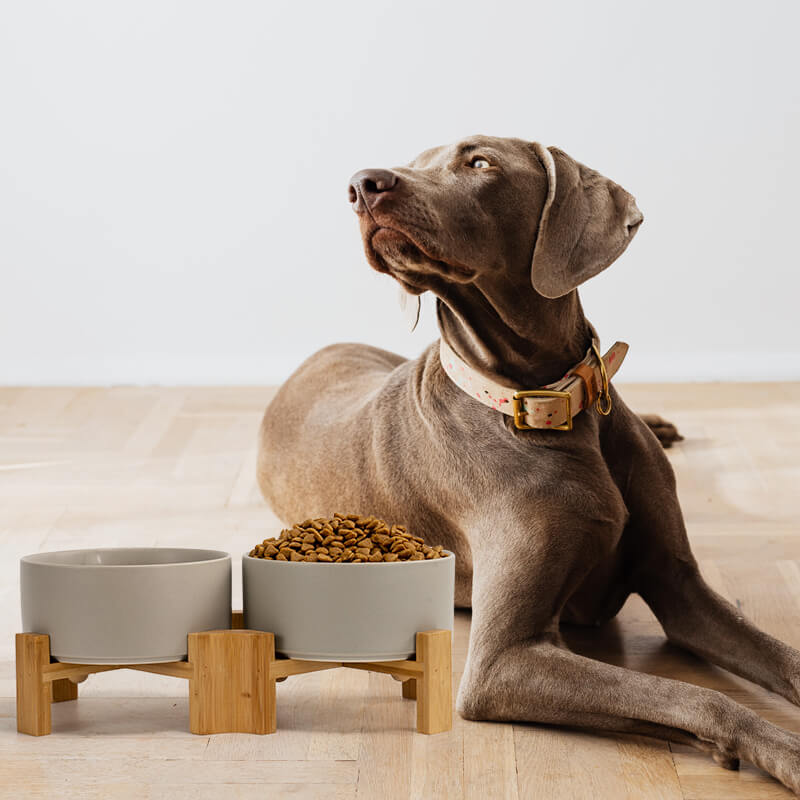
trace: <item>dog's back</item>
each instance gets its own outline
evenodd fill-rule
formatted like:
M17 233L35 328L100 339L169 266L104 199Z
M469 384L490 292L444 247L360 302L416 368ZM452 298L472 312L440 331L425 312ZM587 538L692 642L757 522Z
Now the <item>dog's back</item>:
M409 362L401 356L369 345L357 343L339 343L324 348L307 358L281 387L267 408L261 423L257 468L258 483L263 495L276 514L288 524L308 516L330 513L348 506L348 510L362 507L365 497L346 497L335 476L344 469L351 474L371 468L368 459L371 437L369 426L372 415L365 412L396 369Z

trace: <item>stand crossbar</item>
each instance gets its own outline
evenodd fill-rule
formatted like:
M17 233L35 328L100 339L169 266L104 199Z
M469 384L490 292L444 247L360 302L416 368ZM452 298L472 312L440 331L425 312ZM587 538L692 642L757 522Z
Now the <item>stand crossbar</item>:
M79 683L88 675L119 669L130 669L189 679L189 728L192 733L202 735L231 732L267 734L276 732L276 683L297 674L341 667L387 673L402 682L402 697L417 701L416 731L432 735L452 728L452 686L451 631L447 629L422 631L416 634L415 659L380 662L346 662L308 661L275 656L274 633L243 629L242 612L233 611L231 629L189 633L188 638L188 660L165 663L126 665L65 664L54 661L50 656L49 635L33 633L16 634L17 731L36 736L51 734L51 703L77 700Z

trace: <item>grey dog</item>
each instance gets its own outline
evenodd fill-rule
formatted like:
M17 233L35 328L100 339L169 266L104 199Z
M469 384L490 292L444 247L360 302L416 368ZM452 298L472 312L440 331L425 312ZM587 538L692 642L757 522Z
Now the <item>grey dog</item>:
M455 705L461 716L472 720L533 721L647 735L689 744L710 753L720 765L735 769L742 757L800 792L800 737L768 722L720 692L603 663L571 652L561 637L559 622L593 625L612 619L632 592L640 594L659 619L669 641L800 704L800 653L756 628L705 583L690 549L671 467L651 426L669 443L675 430L657 420L650 426L629 409L611 385L612 411L605 417L592 408L576 416L572 431L519 430L510 418L469 397L443 371L436 342L413 361L365 344L344 343L326 347L306 360L280 389L265 413L260 432L258 477L263 496L286 523L339 510L364 512L407 525L456 554L456 606L473 609L468 654ZM535 388L556 380L585 356L592 334L575 287L611 264L624 251L643 220L633 198L623 188L558 149L523 140L479 136L426 151L405 167L358 172L349 187L370 266L393 277L411 294L435 293L440 336L470 367L497 382Z

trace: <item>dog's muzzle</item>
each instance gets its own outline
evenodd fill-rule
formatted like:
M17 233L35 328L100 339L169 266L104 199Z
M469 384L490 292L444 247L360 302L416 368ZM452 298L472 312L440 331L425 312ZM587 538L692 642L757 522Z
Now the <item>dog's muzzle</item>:
M366 169L355 173L350 180L348 191L348 196L354 211L358 214L362 214L373 209L384 196L398 185L399 178L393 171L382 169Z

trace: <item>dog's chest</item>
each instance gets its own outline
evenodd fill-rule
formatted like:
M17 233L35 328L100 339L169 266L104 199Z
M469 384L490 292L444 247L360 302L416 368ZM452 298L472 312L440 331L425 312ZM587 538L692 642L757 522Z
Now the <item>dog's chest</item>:
M621 558L615 553L610 556L595 567L567 601L561 616L563 622L580 625L600 625L613 618L622 607L630 593L622 568Z

